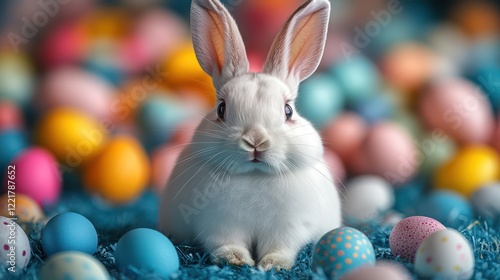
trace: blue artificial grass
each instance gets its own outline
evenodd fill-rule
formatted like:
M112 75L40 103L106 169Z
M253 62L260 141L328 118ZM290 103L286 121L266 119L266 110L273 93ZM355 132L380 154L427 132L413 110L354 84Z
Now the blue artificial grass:
M113 279L130 279L116 269L113 255L116 243L123 234L132 229L141 227L155 228L158 213L159 199L157 195L152 192L147 192L133 204L119 207L112 207L95 198L90 197L78 191L71 191L65 193L58 205L51 209L46 209L48 215L69 211L77 212L87 217L95 226L99 236L99 244L98 249L94 256L104 264ZM177 246L181 264L181 269L171 275L171 279L324 279L323 275L311 271L311 261L312 243L300 252L296 264L291 271L277 271L263 272L249 266L239 267L228 265L218 266L211 264L209 256L198 248L187 246ZM485 221L474 220L469 223L463 224L461 232L470 242L474 251L476 265L473 279L500 279L500 229L495 230ZM32 251L32 256L28 267L15 275L3 269L0 273L0 279L37 279L37 275L45 259L41 246L41 231L44 224L36 224L33 231L29 235ZM392 257L389 246L389 235L392 227L372 224L358 228L370 237L378 260L395 260L406 266L409 270L413 272L413 264ZM141 271L141 279L162 279Z

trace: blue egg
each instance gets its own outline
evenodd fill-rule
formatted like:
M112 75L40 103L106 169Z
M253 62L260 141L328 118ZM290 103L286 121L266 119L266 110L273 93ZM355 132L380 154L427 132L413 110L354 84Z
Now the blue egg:
M313 254L313 269L320 273L322 272L328 279L338 279L348 272L365 265L372 266L375 264L375 255L373 247L367 236L361 232L353 228L347 227L340 227L325 234L315 246Z
M433 191L417 205L417 215L430 217L437 220L447 227L451 227L457 229L461 229L466 226L467 226L473 216L473 211L471 206L465 198L459 194L451 191L444 191L440 190L438 191Z
M48 221L42 232L42 246L46 255L50 256L58 252L71 251L77 251L87 253L92 255L97 249L98 241L97 233L92 223L85 217L79 214L71 212L65 212L55 216Z
M363 118L368 124L374 124L388 119L392 117L394 113L394 106L388 97L381 95L374 95L358 101L353 105L353 111Z
M109 63L98 60L90 60L84 63L84 68L90 72L110 82L115 85L121 85L124 79L124 74L119 67L110 62Z
M500 66L491 64L493 65L484 65L480 66L478 70L474 74L470 75L471 80L479 85L486 95L493 110L498 116L500 113Z
M347 104L351 105L369 97L370 97L379 92L380 88L380 75L376 67L368 58L361 56L352 56L335 64L334 64L330 70L331 75L338 84Z
M416 213L416 207L418 203L421 199L423 195L424 189L424 184L417 180L413 180L409 182L395 188L395 201L394 208L395 210L404 214L408 216L414 216Z
M28 147L28 142L25 135L22 131L16 130L6 130L4 131L0 131L0 170L3 174L3 171L12 160L22 151Z
M165 94L154 94L147 98L140 108L138 115L138 120L143 137L146 143L146 147L150 150L169 141L173 133L178 126L182 122L189 116L184 105L174 98Z
M308 79L299 86L299 94L296 101L297 112L303 117L311 122L315 128L320 130L326 126L333 118L337 116L344 106L344 100L339 88L332 78L325 74L312 77Z
M140 228L129 231L121 237L116 246L115 256L116 264L120 271L129 275L136 276L137 270L144 273L152 273L158 276L168 278L171 274L179 269L179 258L176 249L170 240L161 233L155 230L144 228Z

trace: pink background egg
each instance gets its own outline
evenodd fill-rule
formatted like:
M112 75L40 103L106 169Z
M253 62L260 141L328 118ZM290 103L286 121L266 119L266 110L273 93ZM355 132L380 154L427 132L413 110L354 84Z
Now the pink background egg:
M346 171L344 165L342 161L337 154L329 149L325 149L324 154L324 159L326 164L330 170L334 184L339 185L345 179L346 175Z
M340 115L324 129L323 134L324 144L338 154L341 158L345 160L350 157L355 150L359 148L367 132L367 126L361 117L353 113L346 112Z
M54 204L58 200L61 189L61 177L56 160L49 152L41 148L30 148L21 153L11 164L15 166L15 178L13 181L16 187L16 193L27 195L37 202L41 206ZM10 178L4 177L4 185L7 185L6 182Z
M408 260L413 260L418 248L425 238L435 232L446 228L441 223L431 218L422 216L412 216L402 220L396 224L391 232L389 239L390 246L393 256L399 256Z
M387 264L385 263L381 264L377 263L377 265L372 267L368 266L357 269L343 276L340 280L364 280L368 279L373 280L408 280L412 279L412 278L403 266L395 264Z
M15 104L8 102L0 102L0 130L8 129L13 128L18 128L22 126L22 118L21 113L19 109Z
M467 81L456 78L451 78L439 81L431 87L429 91L422 96L419 105L419 111L423 120L430 129L440 128L444 130L446 134L453 138L462 144L483 144L489 142L494 125L494 119L492 111L484 95L478 87Z
M74 108L100 119L110 117L112 113L117 109L112 110L111 104L114 97L114 88L101 78L85 71L74 68L68 68L64 67L54 71L49 74L42 83L40 93L37 97L36 106L43 111L60 107L69 107Z
M496 136L494 138L494 144L496 147L499 153L500 153L500 116L499 116L497 124Z
M83 59L85 48L85 38L79 27L75 24L65 24L56 26L47 36L42 43L39 54L42 61L46 67L54 67L70 63L75 63Z
M403 129L397 125L389 122L377 124L371 128L363 145L362 149L368 162L368 167L372 173L382 176L394 184L403 183L412 178L418 168L421 160L420 155L410 135Z
M176 163L177 159L181 153L185 145L181 144L166 144L168 145L161 146L154 151L152 155L152 168L151 181L153 188L156 192L156 193L161 194L165 188L166 184L172 173Z

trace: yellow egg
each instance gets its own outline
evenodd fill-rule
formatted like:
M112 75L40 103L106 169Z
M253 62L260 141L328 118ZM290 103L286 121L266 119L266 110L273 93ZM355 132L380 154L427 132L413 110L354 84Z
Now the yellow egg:
M17 217L17 223L22 227L25 232L29 233L33 228L32 222L38 222L44 220L45 216L42 210L36 202L28 196L21 194L17 193L14 198L15 202L11 196L10 199L7 193L0 197L0 201L5 202L0 204L0 216L7 217Z
M84 33L88 38L93 39L118 39L122 38L126 35L129 28L130 22L128 15L124 11L116 9L100 9L102 10L97 10L90 14L80 22L81 27Z
M130 202L137 198L145 188L149 180L150 172L150 166L148 158L143 148L135 139L128 136L120 136L110 140L97 157L85 166L83 180L86 188L89 192L97 194L108 202L116 204L121 204Z
M36 128L35 136L37 144L47 149L53 153L62 165L69 168L80 168L83 164L91 159L99 152L107 138L107 131L104 124L99 123L90 117L77 111L63 108L51 111L41 119Z
M435 177L435 187L455 191L469 197L476 190L486 184L500 180L500 159L497 153L492 149L485 146L471 146L462 148L455 157L440 167Z
M214 89L211 77L203 71L197 60L194 50L191 43L188 43L177 50L166 60L163 66L164 70L168 75L165 75L165 83L170 87L178 91L196 92L209 106L213 106L215 102L215 89Z

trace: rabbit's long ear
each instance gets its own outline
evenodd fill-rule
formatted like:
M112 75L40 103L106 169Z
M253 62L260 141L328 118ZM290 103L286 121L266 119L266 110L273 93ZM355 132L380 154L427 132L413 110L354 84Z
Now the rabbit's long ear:
M240 74L248 71L249 65L243 41L237 27L235 22L225 7L217 0L193 0L191 8L191 25L194 47L198 61L205 72L212 76L215 87L218 88L228 80Z
M310 76L317 69L323 54L327 33L330 10L330 3L326 0L309 0L297 9L290 17L280 31L274 41L264 66L264 72L276 76L281 79L288 85L291 90L296 90L300 82Z

